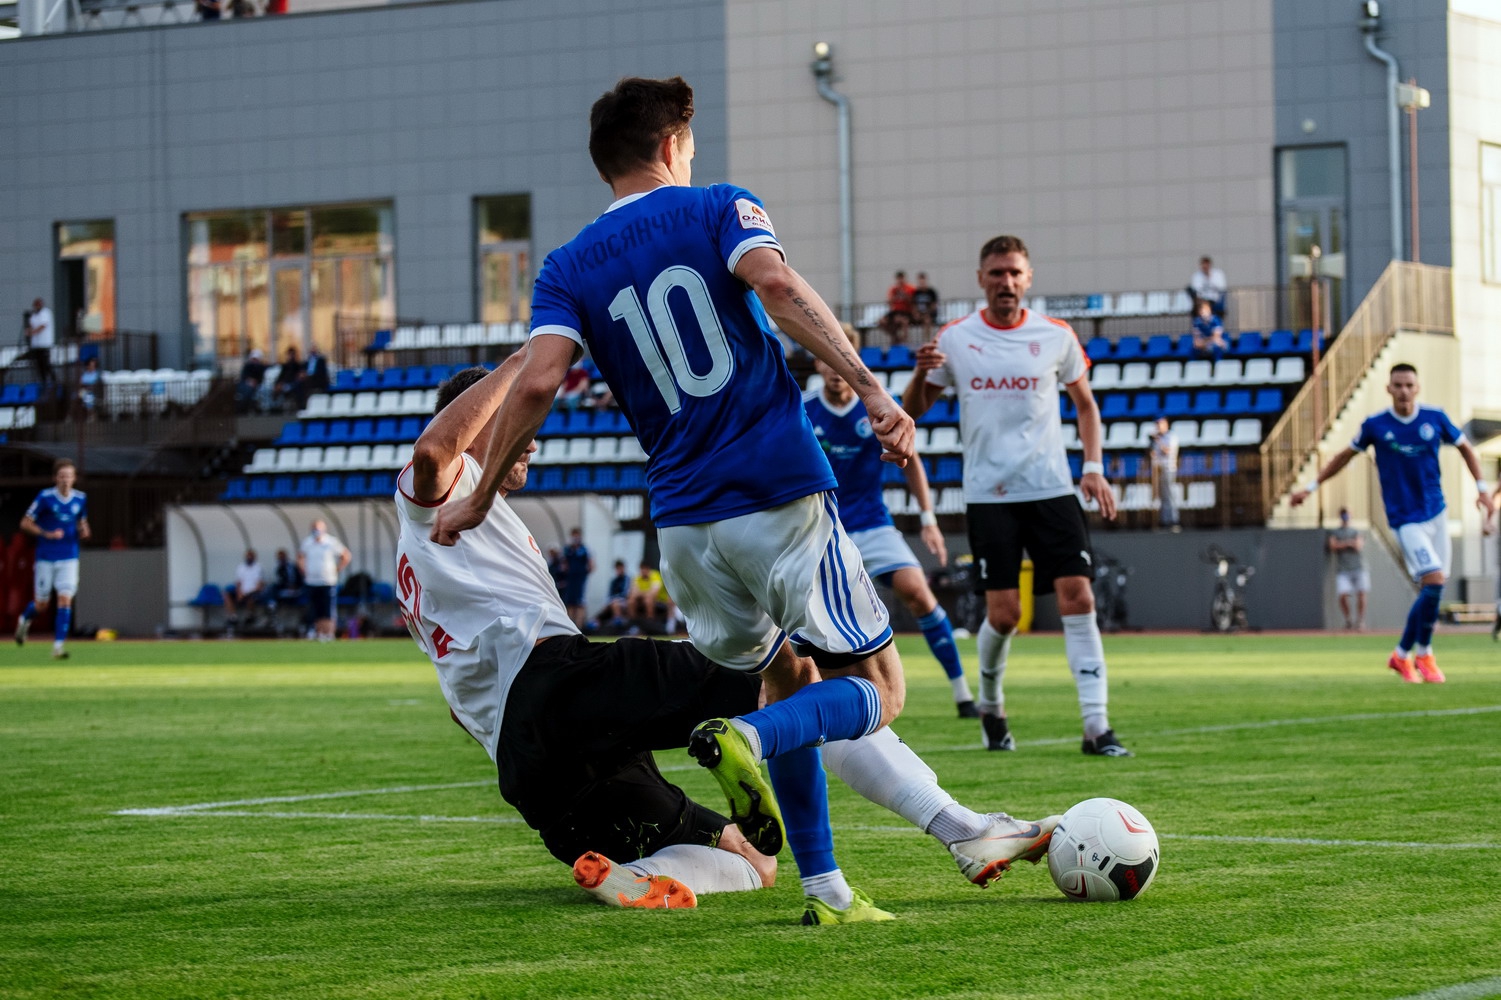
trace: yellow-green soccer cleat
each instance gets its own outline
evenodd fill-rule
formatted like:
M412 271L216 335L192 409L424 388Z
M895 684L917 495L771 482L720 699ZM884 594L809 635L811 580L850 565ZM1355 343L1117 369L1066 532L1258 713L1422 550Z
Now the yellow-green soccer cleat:
M813 925L867 922L878 922L896 920L894 915L875 906L871 900L860 889L851 887L852 897L851 905L845 910L836 909L824 901L814 896L805 897L805 908L801 920L802 925Z
M781 814L770 783L761 771L747 739L726 719L712 719L698 725L689 737L688 752L701 766L709 769L725 795L730 808L731 819L755 848L766 856L775 856L781 849L784 839L784 828Z

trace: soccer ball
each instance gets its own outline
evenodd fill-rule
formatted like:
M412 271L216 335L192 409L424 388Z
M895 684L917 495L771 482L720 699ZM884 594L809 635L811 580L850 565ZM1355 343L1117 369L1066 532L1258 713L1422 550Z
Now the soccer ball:
M1119 800L1101 797L1080 802L1067 811L1053 833L1047 855L1050 874L1057 887L1072 901L1130 900L1144 892L1152 882L1159 865L1159 843L1153 827L1137 809Z

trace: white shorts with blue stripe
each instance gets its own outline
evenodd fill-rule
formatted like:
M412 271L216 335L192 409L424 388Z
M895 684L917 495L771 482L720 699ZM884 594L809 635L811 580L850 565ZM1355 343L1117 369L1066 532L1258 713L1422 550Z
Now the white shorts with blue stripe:
M658 532L664 585L683 614L693 645L712 661L734 669L753 671L764 669L786 638L831 653L856 655L877 650L891 639L889 616L863 566L861 553L840 525L832 493L809 496L772 509L706 524L665 527Z
M1409 574L1416 580L1429 573L1440 572L1448 577L1452 553L1446 512L1442 512L1428 521L1403 524L1396 531Z
M878 580L884 576L904 568L914 568L921 569L921 565L900 531L890 524L848 534L859 550L867 573L873 578Z

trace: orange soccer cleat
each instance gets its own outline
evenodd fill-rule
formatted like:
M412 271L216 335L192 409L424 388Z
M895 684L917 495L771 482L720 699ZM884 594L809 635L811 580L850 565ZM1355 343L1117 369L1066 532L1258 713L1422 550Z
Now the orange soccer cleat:
M656 909L679 909L696 907L696 897L689 887L673 878L663 875L641 876L622 866L615 866L606 856L589 851L577 859L573 867L575 880L580 887L607 905L631 908Z
M1402 680L1407 683L1420 683L1421 681L1414 668L1412 659L1394 652L1388 662L1388 667L1397 673Z
M1414 662L1415 669L1425 683L1445 683L1446 677L1437 665L1433 654L1429 653L1416 656Z

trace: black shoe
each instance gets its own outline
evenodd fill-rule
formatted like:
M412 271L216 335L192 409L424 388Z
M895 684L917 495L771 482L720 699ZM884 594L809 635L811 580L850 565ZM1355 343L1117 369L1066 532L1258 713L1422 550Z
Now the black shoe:
M1094 755L1114 757L1131 757L1135 755L1122 745L1117 738L1112 729L1092 739L1085 737L1082 742L1082 752L1087 755Z
M1499 613L1494 624L1491 635L1493 642L1501 638L1501 613Z
M980 717L980 713L973 699L957 702L956 706L958 718L965 719L972 719Z
M1003 717L986 714L981 714L981 719L986 749L993 751L1013 751L1017 748L1014 737L1010 734L1007 719Z

